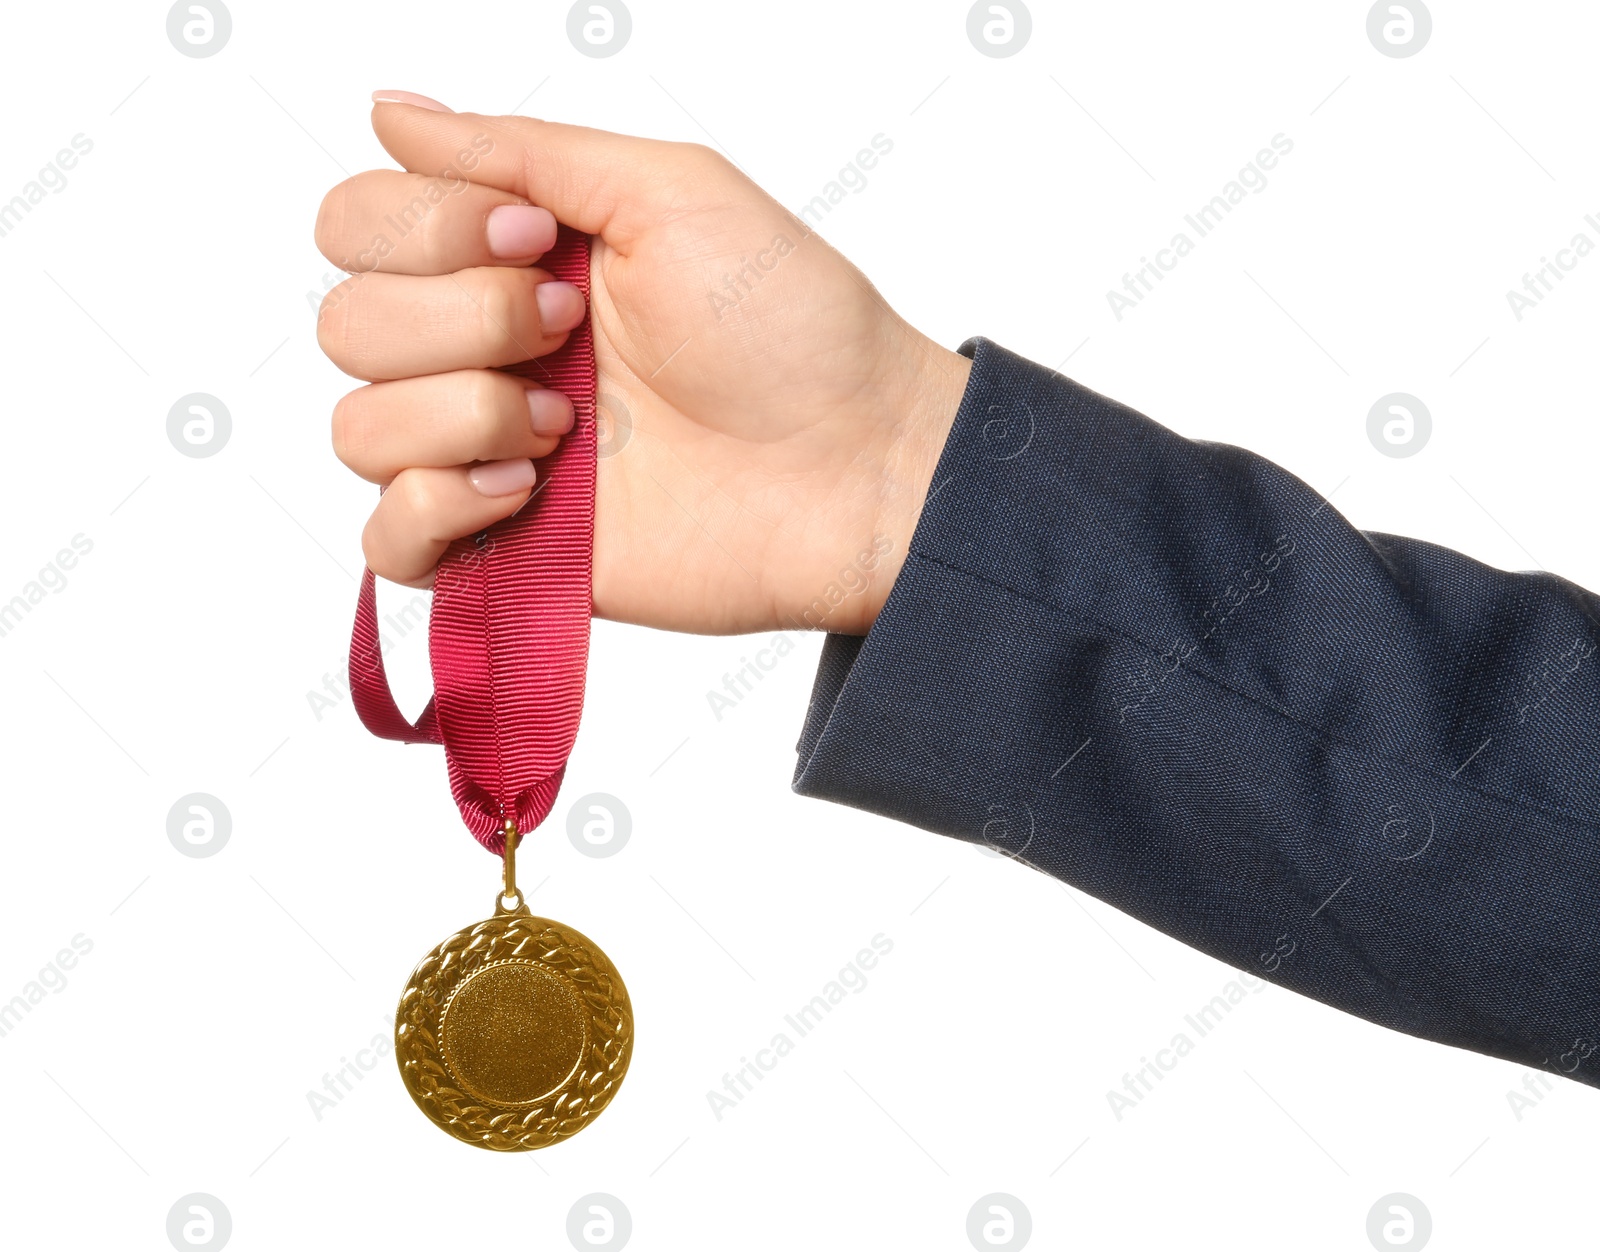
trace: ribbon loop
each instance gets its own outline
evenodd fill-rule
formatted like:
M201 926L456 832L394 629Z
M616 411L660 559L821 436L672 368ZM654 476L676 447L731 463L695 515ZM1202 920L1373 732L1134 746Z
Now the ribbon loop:
M405 718L392 697L382 660L374 575L367 569L362 581L350 651L350 684L356 713L372 734L406 743L443 743L454 797L467 827L490 852L502 854L506 818L524 834L542 822L555 801L581 716L592 609L592 556L596 476L595 373L592 327L587 318L554 354L513 367L510 372L568 395L575 409L575 424L551 455L539 461L534 494L517 514L450 546L436 573L428 633L435 694L414 724ZM539 264L556 279L571 282L589 297L589 236L562 226L555 247Z

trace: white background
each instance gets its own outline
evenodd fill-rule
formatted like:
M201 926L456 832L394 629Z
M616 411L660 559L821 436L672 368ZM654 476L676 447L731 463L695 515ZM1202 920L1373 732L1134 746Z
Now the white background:
M0 1002L19 992L79 933L94 949L0 1043L6 1081L0 1187L8 1246L166 1248L166 1212L186 1192L213 1194L232 1212L232 1247L565 1247L568 1209L591 1191L620 1197L633 1216L632 1248L965 1248L972 1202L1003 1191L1028 1206L1035 1247L1367 1249L1367 1211L1390 1191L1424 1201L1439 1249L1587 1246L1597 1092L1564 1082L1515 1116L1523 1069L1396 1035L1272 987L1249 997L1120 1122L1106 1098L1235 974L1049 878L966 845L790 794L788 784L819 639L808 639L720 722L706 698L759 640L687 638L597 623L586 718L557 815L524 848L536 907L601 941L626 976L639 1020L634 1067L614 1106L574 1142L500 1158L453 1142L417 1115L388 1058L319 1121L306 1094L391 1024L395 997L418 956L489 909L498 867L458 825L438 752L372 740L343 701L317 718L307 697L342 666L370 492L331 457L327 416L350 383L317 353L311 304L330 270L311 244L318 201L343 176L388 162L368 129L368 92L398 86L481 112L512 111L721 146L781 202L798 209L881 131L894 149L822 227L912 322L948 345L984 333L1189 435L1250 446L1300 474L1361 527L1430 538L1505 568L1545 568L1595 588L1592 349L1600 258L1589 258L1519 323L1505 295L1600 212L1592 88L1600 11L1588 4L1434 3L1432 41L1406 60L1373 49L1363 3L1035 4L1028 47L1003 60L973 50L963 3L634 4L632 41L609 60L578 55L558 3L234 3L230 43L205 60L177 54L160 4L11 5L4 16L2 203L82 133L94 148L0 243L7 390L0 601L11 598L80 533L94 548L0 643L7 851L0 929ZM1105 295L1281 131L1294 152L1139 308L1117 321ZM880 931L895 944L868 982L719 1122L705 1096ZM609 860L581 856L563 830L569 803L590 791L616 794L632 813L632 840ZM188 392L214 393L232 411L232 439L214 458L181 457L166 438L167 409ZM1387 459L1366 440L1368 407L1396 390L1423 398L1436 426L1421 455ZM182 857L166 837L167 810L190 791L217 795L232 813L232 838L213 858ZM392 657L413 708L426 682L420 631Z

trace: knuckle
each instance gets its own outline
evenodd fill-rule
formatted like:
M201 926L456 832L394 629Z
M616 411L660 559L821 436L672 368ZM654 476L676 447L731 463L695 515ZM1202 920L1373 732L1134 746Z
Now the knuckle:
M413 471L402 471L388 487L384 497L393 497L399 516L394 519L398 524L415 532L432 534L432 521L440 511L440 497L430 475Z
M474 371L464 377L464 398L458 410L462 416L469 442L480 448L493 446L499 433L507 407L509 390L517 384L506 376L492 371Z
M384 557L376 535L378 525L375 513L369 516L363 527L361 537L361 546L364 559L369 569L379 576L387 577L384 568Z
M331 426L332 442L335 455L343 464L352 469L369 458L372 441L372 427L368 389L362 388L341 398L334 407Z
M474 295L479 313L479 334L484 348L498 360L513 354L518 342L518 335L514 325L518 314L518 301L510 285L497 272L492 272L488 279L480 282Z
M376 512L368 518L363 530L361 544L365 562L375 575L393 581L401 581L408 572L400 568L389 546L383 542L383 527Z
M332 261L341 235L341 229L344 217L344 184L340 184L329 191L323 198L319 206L314 229L315 244L324 257Z
M348 178L328 191L320 204L315 229L315 239L318 249L326 259L346 269L358 268L349 264L349 251L360 243L357 236L361 228L359 207L363 194L377 172L367 171Z
M364 285L374 276L359 272L338 284L325 295L319 309L317 335L319 346L334 364L349 375L369 381L377 377L374 371L385 350L386 308L386 289Z
M416 214L409 237L416 259L426 273L441 274L450 272L457 268L448 215L437 210L430 211L429 203L419 195L406 210Z
M725 156L718 150L704 143L693 142L684 144L686 164L702 172L719 172L730 165Z
M350 300L355 288L355 276L343 280L327 291L320 302L317 317L317 337L319 346L324 354L337 361L345 352L348 344L350 321Z

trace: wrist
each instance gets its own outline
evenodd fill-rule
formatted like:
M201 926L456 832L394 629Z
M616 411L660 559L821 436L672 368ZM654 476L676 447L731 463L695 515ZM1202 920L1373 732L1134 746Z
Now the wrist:
M899 358L906 381L889 430L873 543L882 557L864 597L859 632L865 635L880 612L909 553L911 540L930 492L934 490L933 477L968 384L972 360L938 344L906 326Z

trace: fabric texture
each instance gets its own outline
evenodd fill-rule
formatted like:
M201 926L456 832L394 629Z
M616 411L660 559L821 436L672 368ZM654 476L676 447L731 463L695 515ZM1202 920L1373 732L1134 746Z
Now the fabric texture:
M529 499L517 512L478 534L451 543L435 574L429 621L430 660L436 692L414 724L395 705L384 667L373 571L363 572L352 636L349 673L354 707L367 730L384 739L444 745L451 789L465 825L487 850L503 856L508 818L522 836L542 822L554 803L577 732L583 703L592 610L592 558L597 478L596 371L592 322L587 316L554 353L510 367L510 372L565 393L574 405L574 427L537 466L538 483ZM591 237L564 225L540 266L554 278L574 284L588 301Z
M800 743L794 789L1006 852L1235 967L1394 1029L1600 1085L1600 596L1546 573L1505 573L1428 542L1358 531L1305 483L1248 450L1190 439L982 338L962 345L974 367L901 573L868 637L827 637Z

